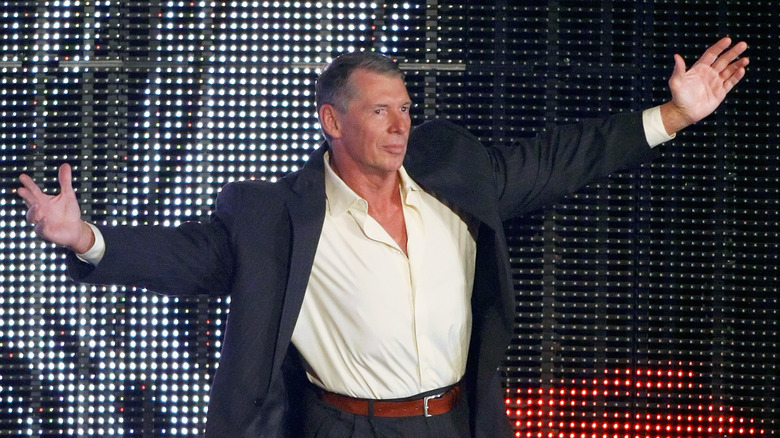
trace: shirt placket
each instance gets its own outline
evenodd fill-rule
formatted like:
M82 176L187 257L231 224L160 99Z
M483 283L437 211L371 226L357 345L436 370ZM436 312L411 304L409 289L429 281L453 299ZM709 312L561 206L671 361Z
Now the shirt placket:
M419 193L413 190L409 190L404 198L404 211L408 240L407 244L409 269L409 280L412 293L412 306L414 326L413 330L415 341L419 382L420 386L425 387L424 383L432 371L430 361L426 359L425 353L429 347L429 339L426 335L428 321L424 321L424 316L427 312L427 307L431 304L423 294L419 287L419 281L424 273L420 270L425 268L422 262L426 257L427 242L425 236L424 222L421 209Z

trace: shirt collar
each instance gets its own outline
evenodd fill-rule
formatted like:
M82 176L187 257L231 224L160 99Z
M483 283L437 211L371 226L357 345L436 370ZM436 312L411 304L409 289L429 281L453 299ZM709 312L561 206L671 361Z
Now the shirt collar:
M323 158L324 162L325 176L325 189L327 204L331 214L336 215L347 212L351 208L356 208L367 213L368 209L368 203L351 189L335 172L329 164L330 151L326 151ZM410 178L403 165L399 170L400 188L403 202L409 202L411 193L420 191L421 189L417 183Z

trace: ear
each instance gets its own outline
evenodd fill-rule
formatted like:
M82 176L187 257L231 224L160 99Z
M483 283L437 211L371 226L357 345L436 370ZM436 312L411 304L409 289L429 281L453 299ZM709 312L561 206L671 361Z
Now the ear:
M320 107L319 114L319 118L322 129L332 138L340 138L341 134L341 129L338 110L332 104L324 104Z

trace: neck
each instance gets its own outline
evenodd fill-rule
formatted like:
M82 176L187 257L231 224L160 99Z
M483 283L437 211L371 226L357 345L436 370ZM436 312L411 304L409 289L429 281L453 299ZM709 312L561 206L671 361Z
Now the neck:
M353 174L342 172L331 158L329 164L333 170L355 193L368 202L368 214L378 222L397 243L403 252L408 255L407 244L407 233L399 184L400 177L397 171L387 174L377 175L358 172Z
M391 172L379 172L375 173L355 172L346 172L338 166L331 153L329 161L330 166L339 178L359 196L369 202L369 215L372 211L385 210L391 206L396 206L400 205L400 198L399 187L400 178L397 171Z

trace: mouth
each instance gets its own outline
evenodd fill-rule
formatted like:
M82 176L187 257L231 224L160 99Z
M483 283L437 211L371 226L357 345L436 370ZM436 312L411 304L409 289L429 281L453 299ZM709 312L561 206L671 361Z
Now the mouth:
M406 149L406 143L394 143L390 144L387 144L382 148L391 153L397 154L404 153Z

